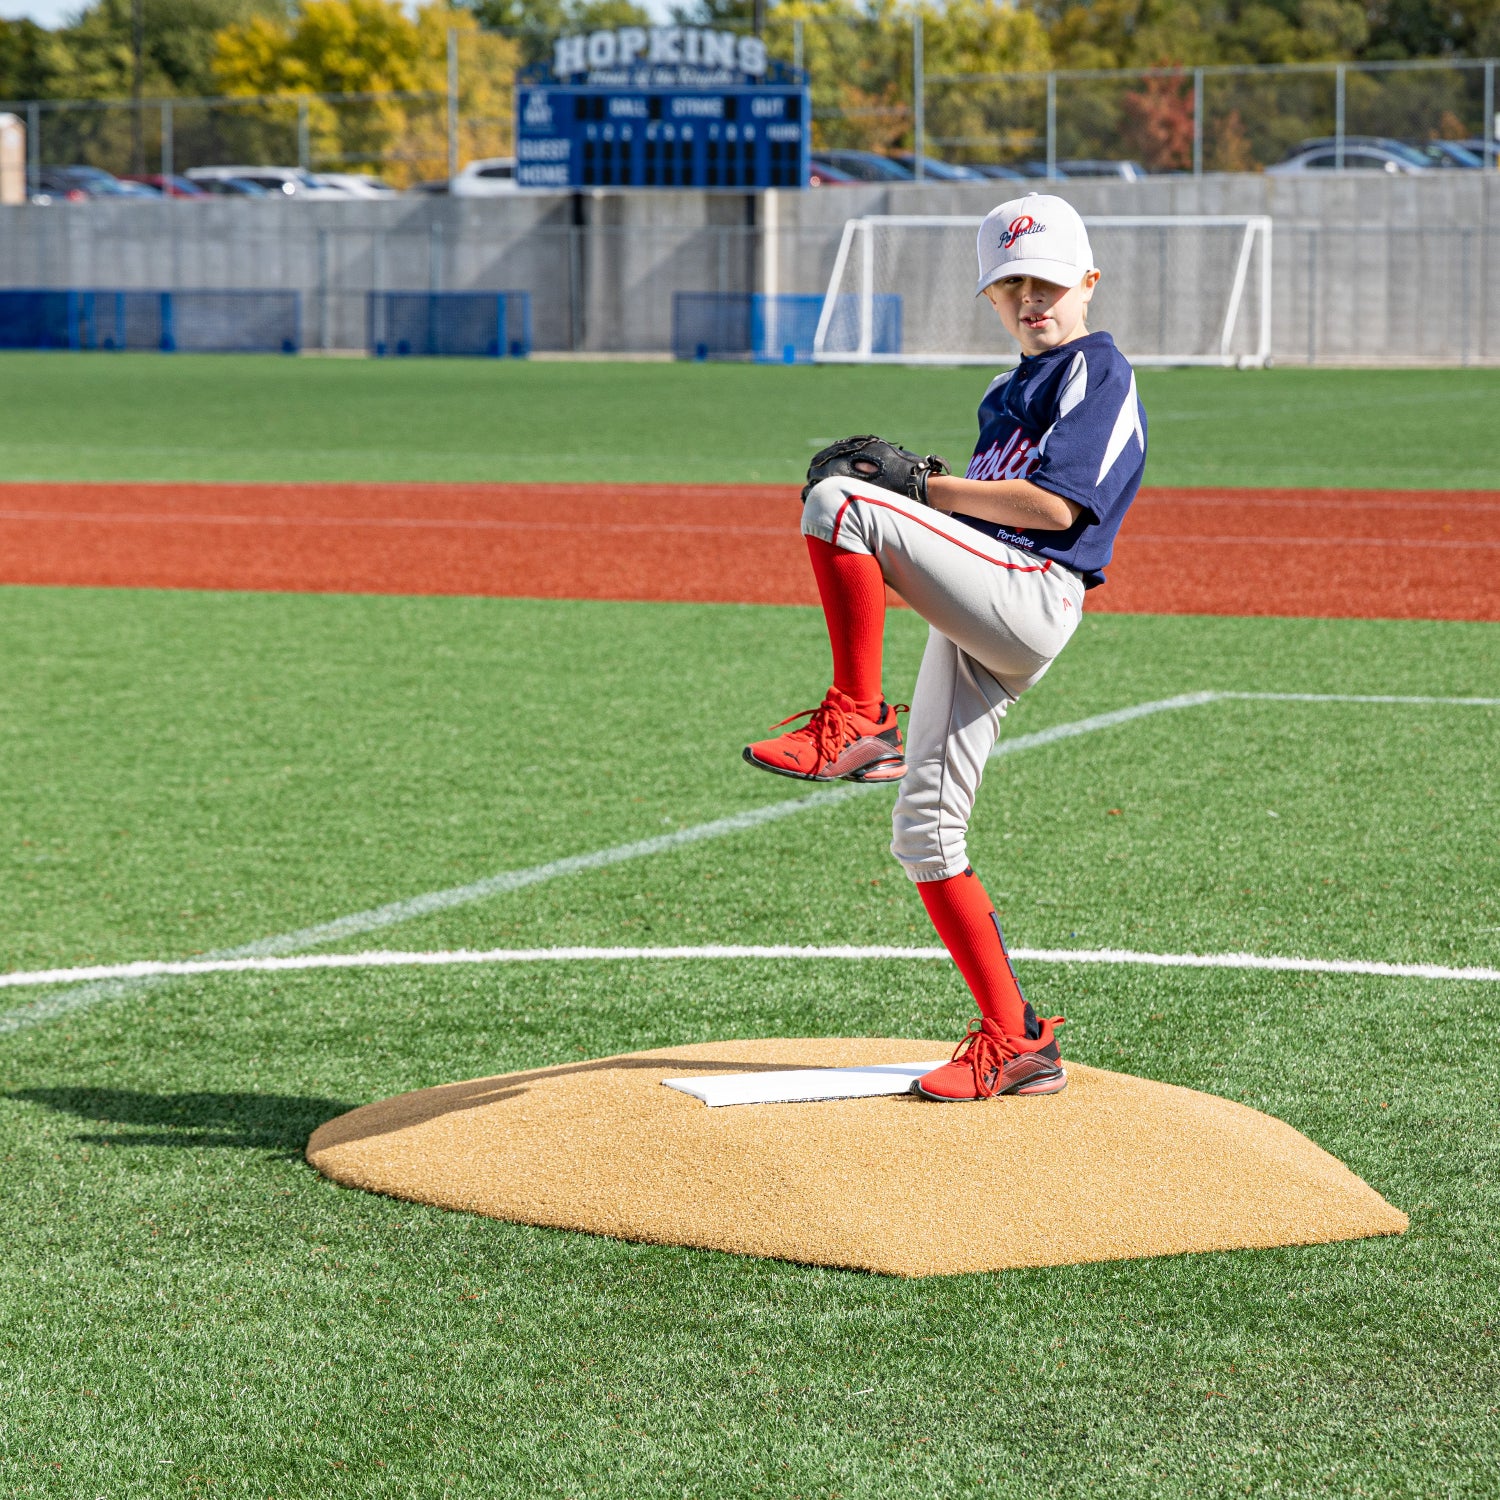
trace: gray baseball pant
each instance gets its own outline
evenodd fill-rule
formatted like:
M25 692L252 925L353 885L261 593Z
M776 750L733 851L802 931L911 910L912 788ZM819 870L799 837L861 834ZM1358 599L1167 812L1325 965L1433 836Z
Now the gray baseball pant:
M991 538L960 521L899 494L852 479L830 477L810 490L803 508L801 531L844 549L874 556L888 585L931 626L913 696L906 743L907 770L894 808L892 852L914 882L934 881L960 874L968 865L966 832L983 773L1008 706L1043 676L1081 620L1085 589L1078 573Z

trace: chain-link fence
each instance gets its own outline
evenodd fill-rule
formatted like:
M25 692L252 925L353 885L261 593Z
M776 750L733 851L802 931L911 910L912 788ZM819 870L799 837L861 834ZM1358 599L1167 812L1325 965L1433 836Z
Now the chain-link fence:
M91 165L117 175L174 175L193 167L226 164L275 164L312 170L373 172L406 182L447 175L447 98L439 92L383 92L377 93L170 99L147 101L31 101L3 106L26 121L31 191L45 189L49 168Z
M772 56L808 70L813 100L814 149L857 148L880 152L916 151L919 176L923 152L953 162L1011 168L1032 176L1244 172L1275 166L1301 146L1326 146L1324 165L1351 169L1385 164L1359 147L1373 137L1426 148L1428 166L1496 165L1497 62L1492 59L1114 70L943 72L927 64L950 54L946 44L926 45L920 18L911 27L873 20L781 18L773 11L764 36ZM446 89L406 92L104 101L43 100L0 104L27 122L30 187L36 192L46 168L84 164L120 174L168 174L203 165L271 163L325 171L373 172L402 187L449 178L464 162L512 151L514 67L546 52L537 35L452 32Z
M1475 163L1495 158L1496 64L1493 59L1426 63L1320 64L1097 72L1060 70L1046 73L933 75L926 80L923 114L927 147L956 161L996 163L1038 173L1099 175L1103 163L1131 162L1147 173L1253 172L1280 163L1305 144L1327 145L1335 165L1350 169L1383 163L1352 148L1373 137L1420 146L1444 141L1460 146L1458 153L1429 155L1430 166L1461 166L1467 149Z

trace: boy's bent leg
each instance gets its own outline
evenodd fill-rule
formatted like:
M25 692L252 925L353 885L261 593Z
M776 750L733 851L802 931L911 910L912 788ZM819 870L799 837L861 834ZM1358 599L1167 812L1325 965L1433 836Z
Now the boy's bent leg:
M958 520L894 493L845 479L829 479L811 489L802 513L802 533L841 549L875 557L884 578L914 610L998 678L1014 697L1038 680L1072 634L1081 616L1084 590L1076 575L996 540Z

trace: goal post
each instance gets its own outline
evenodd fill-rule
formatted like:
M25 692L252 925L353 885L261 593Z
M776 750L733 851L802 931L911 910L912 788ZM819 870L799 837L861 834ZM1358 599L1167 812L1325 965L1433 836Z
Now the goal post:
M1200 365L1251 368L1271 363L1272 221L1268 216L1144 215L1085 217L1095 259L1104 272L1090 308L1090 328L1109 331L1122 351L1137 365ZM846 221L814 334L813 359L825 363L961 364L1004 365L1018 358L987 300L971 295L978 268L974 241L982 216L872 215ZM899 348L881 334L881 308L898 298Z

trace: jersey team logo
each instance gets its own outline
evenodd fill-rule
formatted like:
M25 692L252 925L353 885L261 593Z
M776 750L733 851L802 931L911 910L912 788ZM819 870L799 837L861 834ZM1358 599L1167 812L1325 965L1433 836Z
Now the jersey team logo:
M1003 445L997 442L971 460L966 476L971 479L992 480L1026 478L1038 467L1042 457L1040 446L1023 437L1017 429Z
M1022 215L1011 221L1001 238L999 247L1003 252L1011 249L1017 240L1024 235L1039 232L1045 232L1047 226L1037 223L1031 215Z

